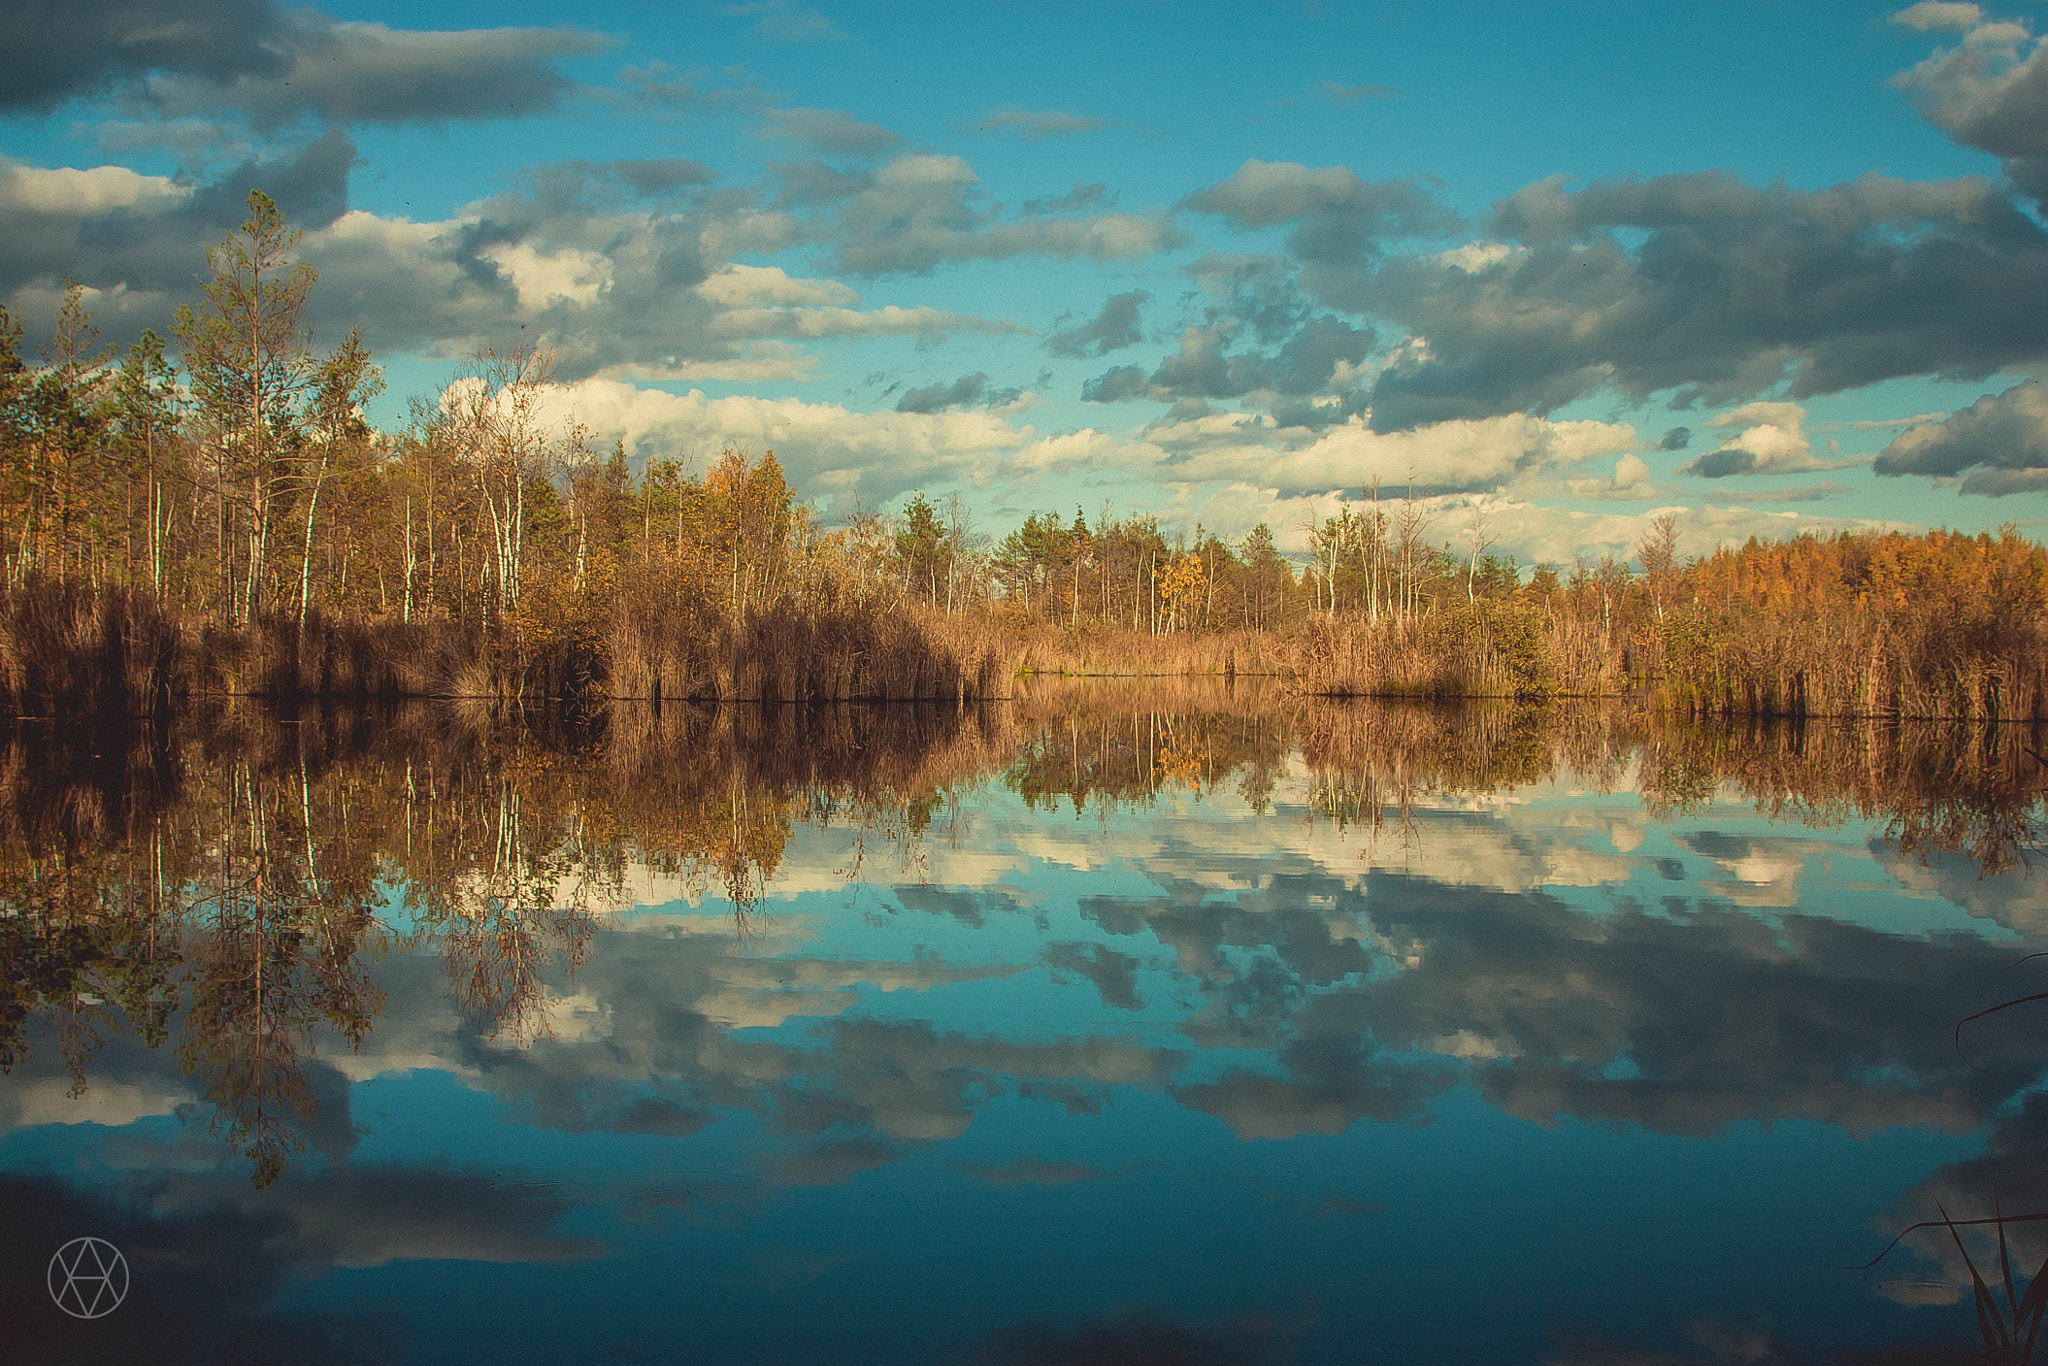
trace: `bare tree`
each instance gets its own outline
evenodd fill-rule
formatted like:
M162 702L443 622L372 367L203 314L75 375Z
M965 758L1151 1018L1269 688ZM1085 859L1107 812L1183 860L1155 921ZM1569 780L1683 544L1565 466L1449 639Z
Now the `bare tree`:
M1659 621L1664 619L1669 582L1677 567L1678 518L1676 512L1666 512L1653 519L1636 548L1637 558L1644 568Z
M573 440L558 444L541 427L540 404L553 379L554 352L536 343L524 343L507 354L487 349L467 373L444 389L440 404L459 451L474 470L490 521L498 611L508 614L517 608L521 597L525 520L525 492L530 482L552 477Z
M1495 542L1490 532L1490 519L1486 509L1475 507L1475 515L1470 528L1470 553L1468 561L1468 604L1475 601L1474 583L1477 561L1483 552Z

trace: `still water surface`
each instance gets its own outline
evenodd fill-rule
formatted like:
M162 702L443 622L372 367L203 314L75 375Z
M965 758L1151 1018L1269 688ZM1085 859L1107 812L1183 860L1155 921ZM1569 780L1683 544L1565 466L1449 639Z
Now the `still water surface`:
M1923 1217L2048 1211L2048 1005L1956 1021L2047 982L2048 891L2038 860L2043 773L2018 730L1694 728L1597 708L1521 712L1301 703L1245 687L1056 689L993 709L623 711L604 726L552 727L448 710L277 713L240 707L119 738L22 725L6 741L0 831L0 1317L35 1356L147 1361L1145 1362L1982 1360L1962 1256L1925 1232L1859 1272L1899 1229ZM134 1283L119 1311L89 1324L66 1319L44 1293L49 1253L85 1233L121 1247ZM2048 1254L2036 1223L2014 1229L2022 1273Z

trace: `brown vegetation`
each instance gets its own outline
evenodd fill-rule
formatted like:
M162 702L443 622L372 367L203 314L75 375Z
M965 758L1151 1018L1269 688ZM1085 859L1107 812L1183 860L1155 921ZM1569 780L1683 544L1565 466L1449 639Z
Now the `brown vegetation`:
M357 334L320 359L298 324L316 277L273 203L255 193L247 223L212 252L200 307L180 312L177 367L149 333L119 357L103 349L80 288L59 306L47 365L22 362L20 326L0 311L0 692L23 714L140 714L198 695L468 696L521 705L616 698L796 701L994 699L1020 674L1279 675L1298 693L1343 696L1513 697L1638 695L1690 714L2041 719L2048 704L2048 552L2020 536L1861 534L1750 545L1681 564L1674 518L1659 519L1634 557L1524 575L1479 529L1460 548L1431 541L1429 503L1370 490L1306 532L1306 563L1290 565L1264 525L1232 544L1202 528L1172 533L1150 514L1036 514L992 545L959 500L911 496L896 516L863 511L828 526L795 498L774 456L725 452L701 471L658 453L592 450L586 431L558 413L547 351L487 352L391 434L372 430L362 412L383 381Z

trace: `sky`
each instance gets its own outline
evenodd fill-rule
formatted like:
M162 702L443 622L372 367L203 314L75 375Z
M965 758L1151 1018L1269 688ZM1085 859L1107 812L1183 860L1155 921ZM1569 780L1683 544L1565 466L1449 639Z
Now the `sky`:
M642 460L770 451L826 519L959 491L980 530L1001 536L1033 509L1154 514L1168 530L1241 536L1263 520L1291 550L1346 498L1426 498L1434 537L1465 546L1476 531L1525 564L1627 554L1653 516L1678 512L1682 548L1878 524L2042 531L2048 507L2048 270L2048 12L1929 0L1906 7L1767 3L842 6L771 0L668 5L472 3L281 5L262 0L0 1L0 293L35 350L68 277L83 283L107 338L123 344L199 296L206 258L262 188L305 233L317 347L359 326L391 379L371 417L392 430L486 349L538 343L556 354L555 416Z

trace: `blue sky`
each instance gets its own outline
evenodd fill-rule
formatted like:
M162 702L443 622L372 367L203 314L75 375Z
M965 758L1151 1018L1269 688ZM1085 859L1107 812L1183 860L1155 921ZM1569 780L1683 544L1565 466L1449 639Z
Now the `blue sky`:
M559 411L643 458L771 448L827 515L959 489L992 533L1036 507L1136 510L1234 535L1265 519L1286 543L1372 482L1430 499L1436 535L1462 541L1475 521L1525 562L1626 551L1651 515L1680 509L1686 546L1875 522L2039 530L2048 489L2048 397L2031 380L2048 345L2048 68L2033 13L1934 0L1907 8L1773 4L817 7L785 2L583 6L433 4L289 9L260 0L8 5L17 41L0 64L0 294L38 338L65 275L89 285L107 335L123 341L197 295L204 248L237 222L249 187L266 188L306 230L321 345L359 323L392 375L387 425L480 349L542 336L559 354Z

